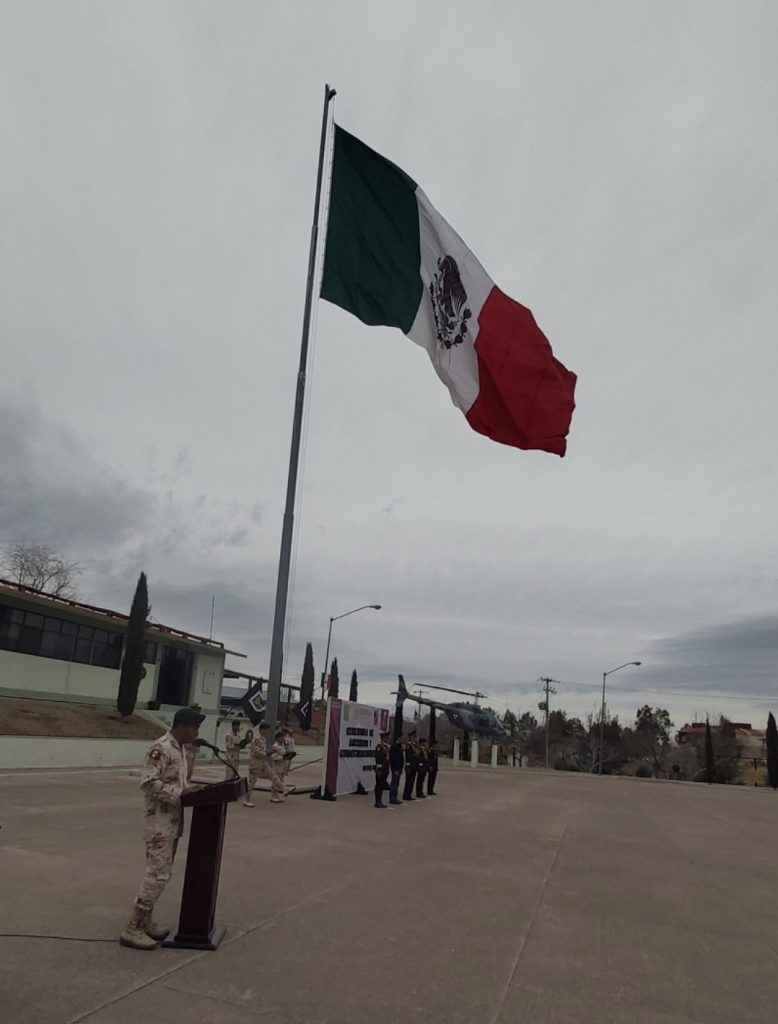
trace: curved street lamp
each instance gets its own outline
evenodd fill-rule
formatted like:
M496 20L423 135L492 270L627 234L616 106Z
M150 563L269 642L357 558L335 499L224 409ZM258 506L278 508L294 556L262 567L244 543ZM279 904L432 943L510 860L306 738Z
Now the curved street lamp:
M328 667L332 628L333 622L344 617L348 616L365 609L381 610L381 604L370 604L361 606L338 616L330 617L329 622L328 640L325 657L324 669L321 678L322 695L324 692L324 685Z
M618 666L618 667L603 673L600 736L599 755L598 760L599 764L598 769L598 774L602 776L604 735L604 719L606 703L605 694L606 677L628 666L639 666L643 663L639 661L631 661Z

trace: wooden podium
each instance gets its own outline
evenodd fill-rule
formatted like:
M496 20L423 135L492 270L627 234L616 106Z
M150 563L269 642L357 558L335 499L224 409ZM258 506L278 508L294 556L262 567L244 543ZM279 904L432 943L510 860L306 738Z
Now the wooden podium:
M182 798L182 805L193 809L178 929L174 938L169 935L162 944L167 947L213 950L217 948L225 934L225 927L214 924L227 805L236 801L249 790L246 778L236 778L222 783L205 784L203 788Z

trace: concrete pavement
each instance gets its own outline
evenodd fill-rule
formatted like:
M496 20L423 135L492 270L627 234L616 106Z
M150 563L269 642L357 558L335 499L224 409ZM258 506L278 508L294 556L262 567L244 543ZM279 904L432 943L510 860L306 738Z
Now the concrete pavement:
M137 777L119 772L30 774L0 777L0 1007L10 1024L123 1024L182 1018L189 1024L336 1024L360 1021L484 1024L726 1024L765 1020L778 998L778 890L774 883L778 796L771 791L578 776L574 774L447 769L440 774L439 797L384 811L373 810L371 797L342 798L333 804L294 796L278 807L257 793L255 809L229 808L218 917L230 930L226 942L214 953L159 949L149 954L121 948L116 940L141 878L143 862ZM157 918L175 924L184 866L182 856Z

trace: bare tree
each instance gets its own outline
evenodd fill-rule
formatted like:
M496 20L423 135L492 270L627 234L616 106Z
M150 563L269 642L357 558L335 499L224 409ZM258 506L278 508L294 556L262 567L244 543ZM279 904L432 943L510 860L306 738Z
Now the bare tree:
M8 546L3 552L0 562L0 570L6 577L16 582L42 591L51 595L66 598L76 598L75 579L82 572L78 564L66 562L64 558L47 545L18 542Z

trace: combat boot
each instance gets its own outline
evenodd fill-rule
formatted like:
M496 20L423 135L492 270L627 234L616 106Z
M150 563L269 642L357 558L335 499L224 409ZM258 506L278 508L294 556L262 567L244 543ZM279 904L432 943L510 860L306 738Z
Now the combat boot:
M122 945L141 950L151 950L157 948L157 942L144 931L134 928L127 927L120 934L119 940Z
M160 942L166 938L170 931L167 927L161 926L152 920L145 926L145 934L154 940Z

